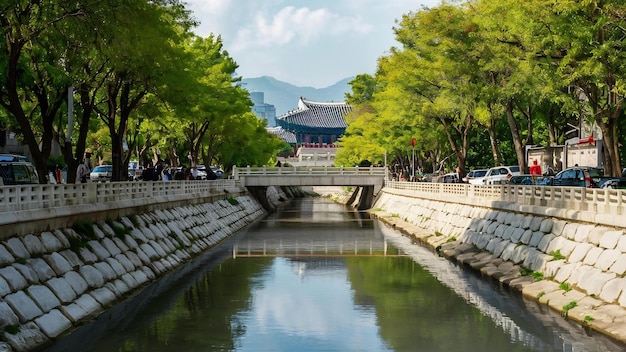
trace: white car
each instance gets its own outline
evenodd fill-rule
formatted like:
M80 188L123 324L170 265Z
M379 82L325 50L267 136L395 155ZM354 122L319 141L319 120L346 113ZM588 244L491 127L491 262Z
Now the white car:
M486 174L488 170L489 169L477 169L469 172L463 179L463 181L467 183L474 184L482 185L483 183L482 179L483 179Z
M499 166L490 168L482 179L482 185L489 185L508 184L509 180L512 176L521 175L519 166Z

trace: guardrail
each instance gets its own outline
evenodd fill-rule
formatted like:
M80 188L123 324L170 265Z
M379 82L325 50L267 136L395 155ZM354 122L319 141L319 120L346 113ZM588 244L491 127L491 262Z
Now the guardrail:
M235 167L233 169L233 178L237 180L241 176L262 176L275 175L288 176L293 175L295 176L310 175L318 176L323 175L363 175L386 176L386 168L382 167L340 167L318 166L304 166L296 167L292 166L284 167L248 167L250 166L241 168Z
M575 187L532 186L524 185L496 185L488 186L452 183L408 182L385 180L384 190L399 190L422 198L443 201L451 201L461 204L480 206L511 210L523 210L542 215L552 215L564 218L576 217L580 220L615 226L626 227L626 195L626 191L617 189L606 189Z
M105 204L115 202L123 202L144 200L147 202L158 199L163 200L205 195L227 191L237 192L238 188L235 180L229 179L222 180L202 181L197 180L191 181L170 181L166 182L156 181L137 181L75 184L35 184L12 186L0 186L0 213L21 211L98 204Z

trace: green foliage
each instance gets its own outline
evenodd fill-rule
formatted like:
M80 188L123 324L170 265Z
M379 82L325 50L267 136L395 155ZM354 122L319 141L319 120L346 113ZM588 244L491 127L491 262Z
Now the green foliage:
M93 227L93 223L88 221L78 220L80 221L76 221L72 226L72 229L77 233L83 237L90 240L94 240L97 239L94 228Z
M562 313L561 311L562 316L567 317L568 315L569 310L570 310L576 307L577 306L577 302L576 301L572 301L562 307Z
M129 219L135 228L139 228L140 224L137 215L133 214L128 216Z
M80 252L80 248L87 248L87 240L86 240L81 237L67 236L68 240L70 244L70 250L76 253Z
M239 205L238 199L230 197L232 198L228 198L227 201L232 205Z
M131 232L123 226L121 226L110 218L106 218L105 223L109 225L112 229L116 238L124 239L125 235L130 233L128 232Z
M4 328L4 332L5 332L12 335L19 333L20 329L18 325L12 324L7 324Z
M591 324L595 319L592 317L588 315L586 315L583 320L583 325L585 325L587 326Z
M536 297L536 299L539 299L545 295L545 291L542 291L538 293Z
M565 291L567 292L571 291L571 287L570 287L569 283L566 282L562 282L559 286L560 289Z
M550 255L552 255L553 259L554 260L558 260L565 259L565 255L564 257L560 252L560 251L561 250L551 251Z
M530 275L537 281L540 281L544 279L543 273L535 271Z

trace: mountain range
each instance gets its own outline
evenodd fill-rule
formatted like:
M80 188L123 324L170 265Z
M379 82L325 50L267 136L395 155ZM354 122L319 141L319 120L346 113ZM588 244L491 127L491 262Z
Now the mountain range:
M264 103L274 105L277 117L298 108L298 101L300 97L310 100L324 102L340 102L345 101L345 94L351 92L351 88L348 82L355 78L353 77L346 78L326 88L302 87L296 86L289 83L278 80L268 76L264 76L256 78L246 78L242 79L242 86L250 92L264 92Z

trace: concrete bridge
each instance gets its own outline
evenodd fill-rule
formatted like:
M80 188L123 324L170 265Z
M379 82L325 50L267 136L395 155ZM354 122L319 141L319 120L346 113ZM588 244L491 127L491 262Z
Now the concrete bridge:
M380 191L384 183L387 168L381 167L339 167L317 166L307 166L305 167L246 167L233 169L233 178L240 183L242 187L246 187L255 198L262 202L267 188L272 186L276 187L331 186L349 186L358 187L350 203L355 204L357 209L362 210L371 208L374 200L374 195Z

